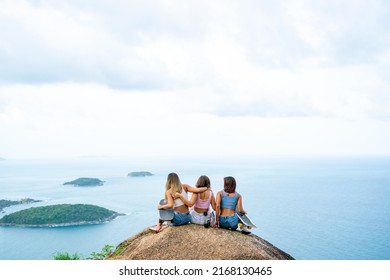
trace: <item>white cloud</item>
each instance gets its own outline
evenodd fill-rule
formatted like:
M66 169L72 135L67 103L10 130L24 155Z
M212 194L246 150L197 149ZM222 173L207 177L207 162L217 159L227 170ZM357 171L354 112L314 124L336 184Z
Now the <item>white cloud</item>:
M0 156L12 156L145 153L156 154L219 154L231 152L241 154L389 153L389 133L387 128L390 117L389 51L390 41L386 11L389 5L386 1L246 1L242 2L232 1L30 1L0 1L0 28L0 58L0 129L5 136L0 141Z

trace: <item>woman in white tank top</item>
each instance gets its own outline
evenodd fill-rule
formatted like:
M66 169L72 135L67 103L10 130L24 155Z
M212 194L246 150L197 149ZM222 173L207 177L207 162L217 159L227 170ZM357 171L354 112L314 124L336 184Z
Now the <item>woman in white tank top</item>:
M164 205L158 205L158 209L163 209L174 208L174 217L171 222L171 225L177 226L187 224L190 222L190 216L187 205L183 201L180 197L175 197L176 194L180 194L183 198L187 198L187 192L191 192L195 193L204 192L208 188L194 188L186 184L182 184L177 174L175 173L169 173L167 179L165 187L165 199L168 203ZM162 225L164 221L159 220L157 225L149 229L158 232L161 230Z

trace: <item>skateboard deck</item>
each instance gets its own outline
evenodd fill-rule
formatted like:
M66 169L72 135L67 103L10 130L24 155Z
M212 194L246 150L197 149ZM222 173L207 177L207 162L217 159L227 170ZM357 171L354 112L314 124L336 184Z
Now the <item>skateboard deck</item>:
M159 216L160 220L167 221L168 221L172 220L174 216L174 212L173 208L168 208L170 209L162 209L158 210L159 212ZM158 203L161 205L166 205L167 203L168 202L164 199L163 199Z
M246 214L243 214L239 212L237 212L237 215L240 221L246 226L252 228L250 227L257 228L257 227L252 221Z

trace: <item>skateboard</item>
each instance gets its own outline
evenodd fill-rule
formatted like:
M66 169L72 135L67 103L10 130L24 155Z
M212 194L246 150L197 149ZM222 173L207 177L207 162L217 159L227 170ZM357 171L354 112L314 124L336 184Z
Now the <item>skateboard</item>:
M172 220L174 216L174 212L173 208L168 208L170 209L159 209L159 219L164 221L168 221ZM161 205L166 205L167 203L168 202L164 199L163 199L158 203Z
M237 216L240 222L239 221L238 227L240 231L244 234L250 234L252 228L257 228L257 227L247 215L239 212L237 212Z

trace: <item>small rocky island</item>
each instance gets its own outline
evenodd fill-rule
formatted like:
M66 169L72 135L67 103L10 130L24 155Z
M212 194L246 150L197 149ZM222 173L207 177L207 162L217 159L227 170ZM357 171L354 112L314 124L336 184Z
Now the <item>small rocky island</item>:
M100 186L104 184L104 181L101 180L97 178L92 178L82 177L75 180L68 182L66 182L62 185L70 185L82 187L85 186Z
M56 205L33 207L7 215L0 219L0 226L14 226L37 227L49 227L68 226L103 223L114 219L122 214L98 206L85 204L60 204Z
M36 200L29 198L25 198L17 201L7 200L0 200L0 211L1 213L3 209L7 207L14 206L12 205L25 204L37 202L40 202L40 200Z
M132 172L128 173L128 176L131 177L143 177L151 176L155 175L150 172L146 171L135 171L137 172Z

